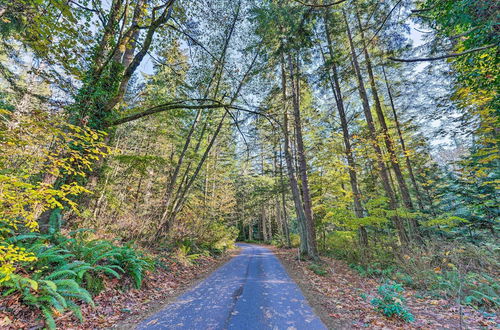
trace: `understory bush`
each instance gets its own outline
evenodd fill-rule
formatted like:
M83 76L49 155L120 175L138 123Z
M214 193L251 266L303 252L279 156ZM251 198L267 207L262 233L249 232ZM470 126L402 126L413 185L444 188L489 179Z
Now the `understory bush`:
M200 246L212 252L217 254L222 253L228 249L234 248L234 244L239 232L237 228L220 223L216 222L212 222L208 227L204 236L199 238Z
M420 291L423 296L427 296L458 300L465 305L492 311L498 310L500 306L500 284L497 278L499 266L498 261L498 248L494 244L479 246L468 243L455 244L443 242L437 243L427 242L425 248L414 247L408 255L403 255L397 263L370 262L364 265L351 262L350 267L363 276L376 277L393 280ZM379 256L374 256L372 260L385 260Z
M201 253L191 253L191 249L190 245L180 244L178 248L175 251L174 255L176 260L182 264L185 265L190 265L196 262L196 260L203 254Z
M218 222L213 222L205 225L204 229L197 232L193 232L189 231L180 236L173 235L170 240L168 249L173 252L182 256L183 252L186 255L191 253L196 254L210 254L217 255L222 253L229 249L234 248L234 245L238 236L238 229ZM189 248L189 251L182 251L182 249L186 249Z
M356 247L356 235L351 231L335 231L326 235L326 242L325 247L327 248L326 253L338 259L345 260L349 262L355 262L359 260L359 253Z
M329 273L328 272L322 265L316 263L312 263L307 267L317 275L324 276L325 276Z
M23 303L38 309L42 312L48 328L55 328L55 316L67 311L72 311L76 317L83 321L79 303L86 303L93 306L92 294L97 294L105 288L103 282L106 277L117 278L128 277L137 289L141 286L144 272L152 267L152 262L137 250L130 246L117 246L110 241L102 240L86 240L84 231L76 231L67 236L57 233L46 235L32 233L10 237L9 243L14 244L27 253L34 256L34 260L17 263L18 272L11 275L9 279L2 282L0 288L3 297L18 293Z
M387 266L385 267L379 263L375 263L365 266L357 264L350 264L350 267L358 272L361 276L374 277L391 277L391 276L394 272L394 268L391 266Z
M287 247L287 242L285 237L281 235L277 235L273 237L270 243L270 244L279 248Z
M378 287L377 291L379 296L372 299L371 304L379 311L388 317L396 317L406 322L412 322L414 319L413 313L409 312L404 303L405 301L403 294L404 293L404 289L401 284L391 281L389 281L384 284Z
M447 298L460 300L462 304L484 309L497 310L500 306L500 284L497 277L499 268L498 259L499 249L493 244L478 246L468 243L450 243L442 242L438 244L428 243L426 248L413 251L411 257L407 256L397 265L400 270L395 275L402 279L406 278L406 284L418 289L429 291L431 295Z
M297 234L290 234L291 246L295 248L299 247L300 243L300 236Z

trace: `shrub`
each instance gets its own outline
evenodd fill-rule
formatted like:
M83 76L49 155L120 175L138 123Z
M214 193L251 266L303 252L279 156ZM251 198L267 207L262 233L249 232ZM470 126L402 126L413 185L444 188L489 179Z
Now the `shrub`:
M441 296L452 298L459 297L463 304L479 307L485 307L497 310L500 306L500 285L498 281L486 274L472 272L462 275L455 269L450 271L444 271L437 273L429 273L430 289Z
M47 328L55 328L54 315L70 310L82 321L82 316L78 302L94 305L89 291L95 294L99 293L104 287L103 277L108 276L119 278L127 274L133 281L135 286L139 288L142 282L144 271L152 267L152 262L144 257L141 253L130 246L116 246L111 241L99 240L84 240L82 230L74 233L69 237L57 233L50 235L44 235L33 233L12 237L9 243L15 243L28 253L35 257L35 261L28 261L18 265L25 275L11 274L9 279L1 283L0 288L4 296L16 293L20 294L23 303L39 309L45 317Z
M300 243L300 236L297 234L290 234L291 246L295 248L299 247Z
M5 296L14 292L20 293L23 303L40 309L45 318L47 327L52 330L56 327L54 317L55 312L61 313L67 310L71 310L78 319L83 320L80 307L76 302L81 301L94 305L90 294L74 280L70 278L73 274L60 269L47 276L37 280L30 278L17 275L12 275L11 279L3 284L8 289L2 294Z
M394 267L390 266L385 267L379 263L375 263L365 266L364 266L356 264L350 264L350 267L358 272L361 276L374 277L382 277L389 278L394 272Z
M436 243L428 242L426 249L414 250L411 257L407 256L405 261L398 264L400 271L396 274L396 278L416 288L428 290L433 296L451 299L459 299L462 303L476 307L495 309L500 306L500 285L496 279L487 273L495 274L498 267L498 247L486 245L480 247L467 243L453 243L447 244L446 242Z
M308 267L309 269L313 271L316 275L325 276L329 273L328 272L323 266L316 263L311 263Z
M175 253L175 257L178 261L184 265L190 265L194 263L194 262L202 255L197 253L193 254L190 254L191 249L190 246L181 244Z
M80 179L89 170L93 160L108 153L109 149L102 141L106 133L94 131L86 127L79 127L67 124L62 117L50 116L40 111L36 117L26 116L23 112L0 109L0 193L0 283L9 280L12 275L18 274L18 265L36 261L34 255L25 251L23 247L18 246L12 239L26 232L36 232L39 226L37 219L43 211L69 208L78 213L75 197L87 191L80 183ZM56 179L69 176L75 180L61 185L52 184ZM45 181L40 178L42 172L50 180ZM51 219L51 223L58 221L57 215Z
M380 297L372 299L371 303L375 308L386 316L391 317L397 317L406 322L411 322L414 320L414 316L410 313L404 305L404 299L403 295L404 290L401 284L391 281L389 281L384 284L378 287L377 291Z
M273 237L270 243L270 244L279 248L286 247L287 245L286 238L283 236L280 235L278 236Z
M212 252L218 254L222 253L228 249L234 248L234 244L238 235L238 229L234 227L229 227L221 223L213 222L208 227L203 236L202 236L197 239L199 246Z

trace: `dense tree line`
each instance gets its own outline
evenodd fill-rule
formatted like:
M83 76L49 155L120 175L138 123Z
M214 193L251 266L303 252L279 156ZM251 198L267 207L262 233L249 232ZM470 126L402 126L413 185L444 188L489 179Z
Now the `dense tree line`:
M16 237L32 232L50 234L91 227L99 238L115 238L149 247L187 245L197 249L225 250L236 238L298 248L300 256L316 260L325 252L358 264L398 264L409 272L420 272L408 259L413 258L430 269L447 268L447 272L481 272L483 265L471 266L471 260L484 253L490 258L498 251L498 186L500 171L498 131L498 4L493 1L367 0L346 1L250 0L198 1L170 0L104 1L18 0L0 2L0 146L1 284L11 282L37 257L28 243L18 246ZM448 267L421 257L422 253L437 256ZM498 298L488 297L477 305L498 305ZM444 251L455 251L444 259Z

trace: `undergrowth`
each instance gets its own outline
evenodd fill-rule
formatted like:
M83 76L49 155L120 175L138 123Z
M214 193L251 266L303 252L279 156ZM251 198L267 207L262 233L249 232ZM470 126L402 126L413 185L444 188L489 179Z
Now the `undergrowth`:
M92 295L96 295L104 289L103 281L107 277L122 279L129 278L136 288L140 288L145 271L152 268L152 261L130 245L118 246L111 241L103 240L91 240L85 239L85 230L70 233L68 237L57 232L46 236L36 233L15 236L9 239L9 243L14 244L35 256L36 260L32 262L20 263L18 272L5 281L1 283L0 289L3 297L20 294L22 303L40 310L49 329L56 328L55 317L67 311L71 311L79 320L83 321L80 304L84 303L94 306Z
M322 265L316 263L312 263L307 267L317 275L324 276L325 276L329 273L328 272Z
M346 250L353 249L349 244L336 245L341 251L330 250L326 252L330 255L348 261L351 267L362 276L378 278L395 281L405 286L420 291L419 295L425 297L451 299L472 307L490 312L496 312L500 306L500 284L498 280L499 258L500 248L494 243L485 243L480 246L466 242L451 242L443 241L439 242L427 241L424 247L413 247L409 253L397 256L391 249L382 249L380 245L374 245L371 250L369 260L362 260L361 256L352 259L353 254Z
M414 321L414 317L412 313L408 311L405 305L405 300L403 294L405 289L401 286L402 285L392 281L389 281L384 284L378 287L377 292L379 296L372 299L371 304L379 311L388 317L396 317L406 322L410 322Z

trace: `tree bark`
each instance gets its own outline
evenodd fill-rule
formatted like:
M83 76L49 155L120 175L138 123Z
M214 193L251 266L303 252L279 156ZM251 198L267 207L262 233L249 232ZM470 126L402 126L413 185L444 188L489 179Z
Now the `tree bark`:
M281 143L280 146L280 172L281 194L281 198L283 219L284 233L286 241L287 248L291 248L291 242L288 222L288 218L286 204L286 196L285 183L283 173L283 156L281 148Z
M401 194L404 206L411 211L415 210L412 202L408 187L405 181L396 153L396 148L390 135L382 108L379 96L370 56L369 54L367 45L365 40L363 28L359 14L356 12L357 20L365 58L372 95L378 120L382 130L382 133L386 148L389 155L389 159L395 174L396 178ZM411 231L411 233L414 238L418 238L419 235L418 230L418 221L412 217L409 220Z
M417 202L421 211L425 210L422 199L422 195L414 174L413 167L409 155L408 151L406 147L402 132L401 127L396 110L394 103L392 94L391 89L389 84L384 66L382 66L382 69L390 102L393 115L400 142L405 159L411 181L414 189Z
M301 196L297 180L295 174L295 169L290 148L290 138L288 120L288 116L286 90L286 76L285 69L284 56L282 53L281 64L281 78L282 90L283 112L284 149L285 158L290 185L296 213L300 237L300 243L299 250L301 254L308 254L306 228L306 215L305 215L302 203Z
M306 217L306 227L305 225L307 240L308 256L313 259L318 259L317 245L316 238L315 226L312 211L312 204L308 182L307 167L307 163L304 144L303 140L300 108L299 95L299 73L298 64L294 66L291 55L289 55L289 65L293 105L295 130L296 135L297 149L299 168L299 172L301 180L304 210ZM297 72L294 71L297 66Z
M369 137L375 152L379 169L379 174L386 196L389 201L389 207L392 211L397 209L397 201L393 190L390 184L388 170L384 161L382 151L377 142L376 135L376 130L369 103L359 64L350 29L346 13L343 12L352 57L352 61L355 73L358 83L358 89L360 97L362 101L363 110L369 131ZM391 217L393 223L396 228L401 245L405 246L409 244L409 238L403 223L400 217L398 215Z
M328 25L328 13L326 13L324 19L324 25L330 57L333 76L329 75L329 79L336 103L341 125L345 150L348 166L348 171L350 180L350 184L353 195L353 201L354 211L357 218L364 218L364 213L361 201L361 194L359 190L357 176L355 160L353 156L347 119L346 116L340 84L337 67L333 57L334 52ZM365 252L368 245L368 241L366 229L364 226L359 226L359 240L361 248Z

